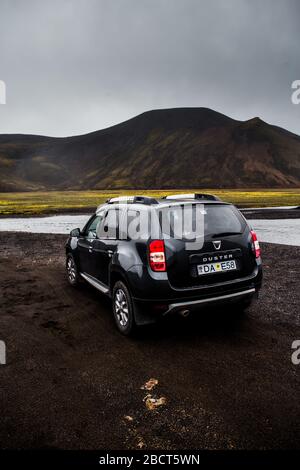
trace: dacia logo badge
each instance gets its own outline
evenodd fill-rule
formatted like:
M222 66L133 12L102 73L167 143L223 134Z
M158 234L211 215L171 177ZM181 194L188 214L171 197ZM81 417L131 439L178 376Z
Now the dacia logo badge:
M216 250L220 250L221 246L221 241L213 241L213 245Z

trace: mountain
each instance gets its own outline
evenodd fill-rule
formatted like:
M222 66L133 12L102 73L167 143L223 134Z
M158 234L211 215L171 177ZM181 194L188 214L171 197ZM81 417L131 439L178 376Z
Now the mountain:
M237 121L207 108L179 108L149 111L122 123L106 129L80 136L58 138L28 135L0 135L0 191L46 190L53 189L103 189L122 188L151 189L216 187L220 188L248 188L263 187L267 188L300 187L300 137L276 126L270 125L258 118L245 121Z

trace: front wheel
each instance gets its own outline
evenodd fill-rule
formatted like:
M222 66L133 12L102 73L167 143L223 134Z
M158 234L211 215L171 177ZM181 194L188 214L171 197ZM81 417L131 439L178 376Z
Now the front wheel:
M74 258L72 254L68 254L66 260L66 265L67 277L69 282L73 287L77 287L79 284L81 279L80 278L77 268Z
M128 288L122 281L118 281L114 286L112 296L114 318L117 327L120 332L125 335L130 335L136 330L136 325L134 315L132 298Z

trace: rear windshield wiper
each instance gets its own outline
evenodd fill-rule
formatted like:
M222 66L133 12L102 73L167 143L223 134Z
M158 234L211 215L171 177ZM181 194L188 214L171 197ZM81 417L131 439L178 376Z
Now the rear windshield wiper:
M214 234L211 235L212 238L227 236L234 235L239 235L243 233L241 232L232 232L228 231L226 232L222 232Z

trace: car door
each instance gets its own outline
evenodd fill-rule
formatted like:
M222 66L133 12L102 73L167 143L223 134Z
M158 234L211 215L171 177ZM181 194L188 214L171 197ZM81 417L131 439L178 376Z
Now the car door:
M101 219L101 215L94 215L87 224L83 232L78 241L78 251L79 255L80 271L89 275L93 275L94 268L93 249L93 245L96 239L97 233L97 227Z
M97 237L93 243L93 254L94 264L93 266L94 272L93 276L103 284L108 285L109 267L112 257L117 248L119 235L119 222L121 215L121 210L118 208L112 208L107 210L100 225L98 226Z

